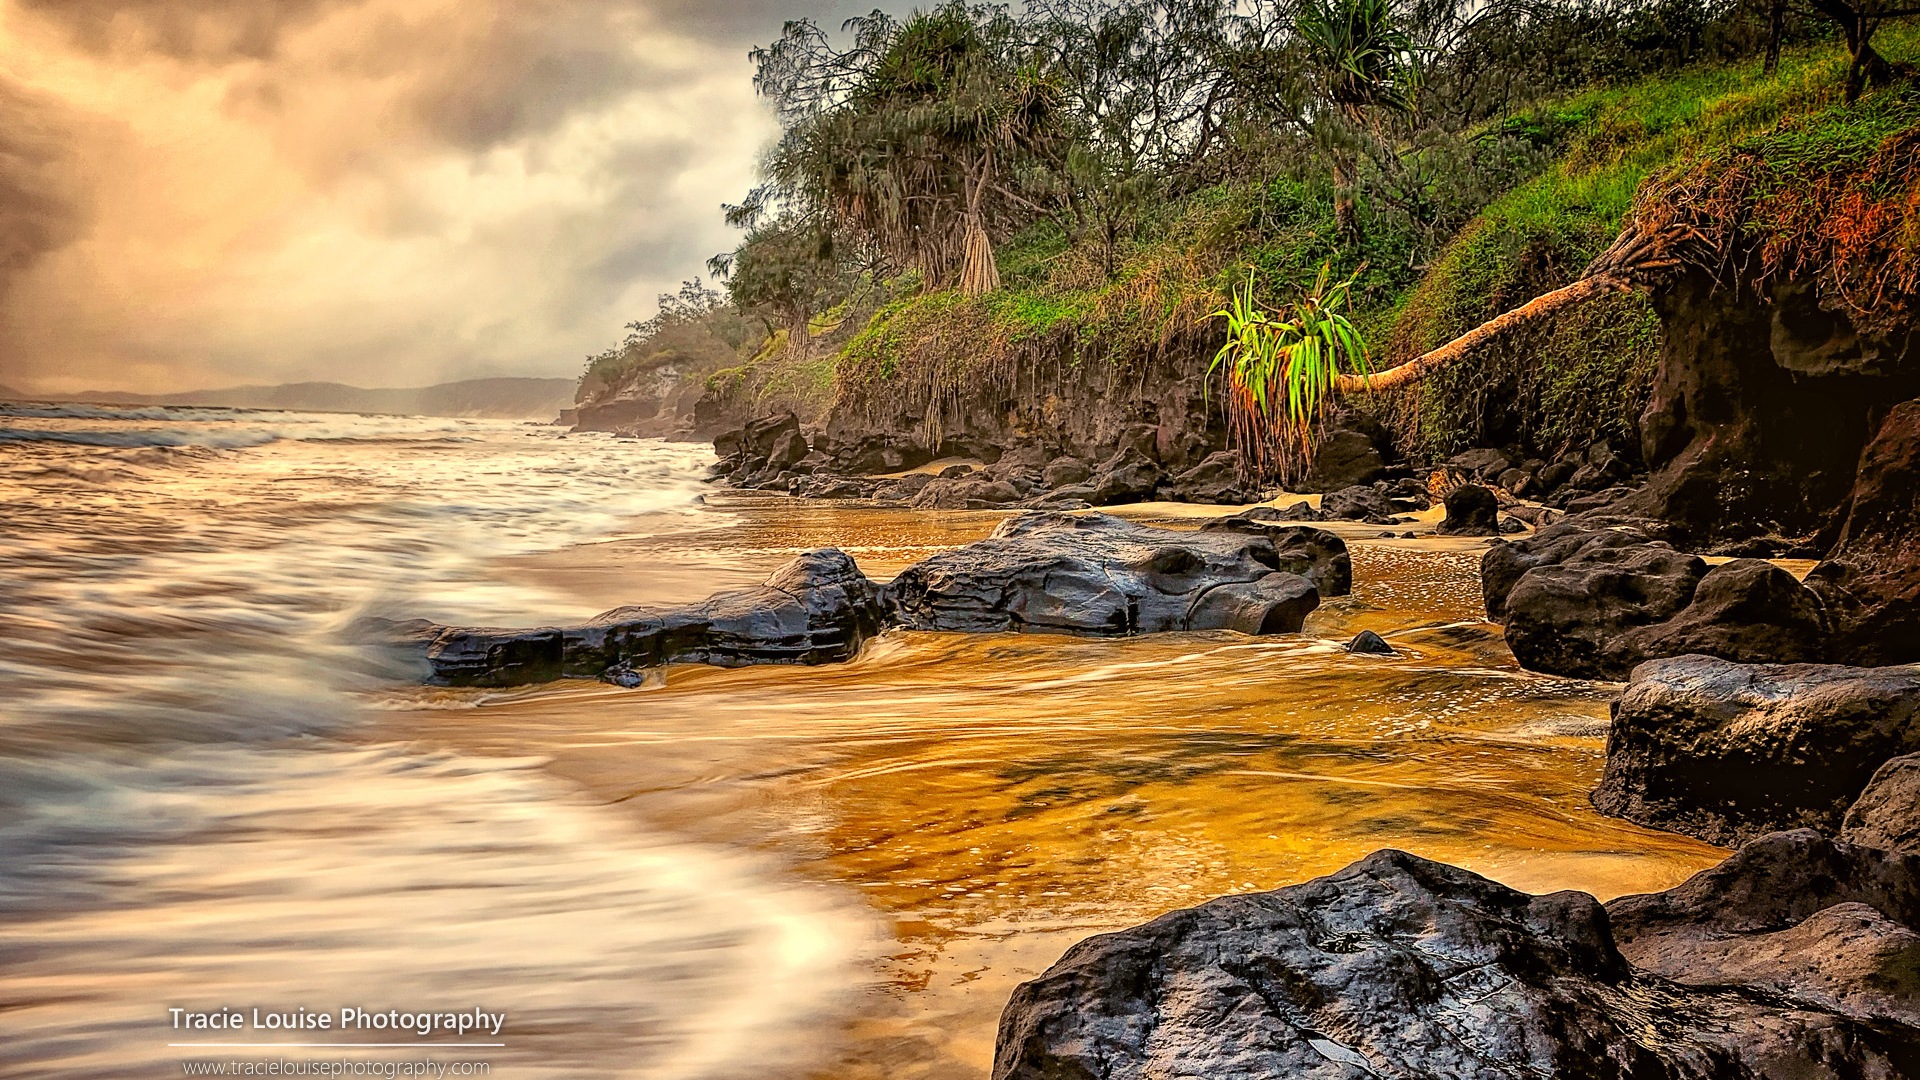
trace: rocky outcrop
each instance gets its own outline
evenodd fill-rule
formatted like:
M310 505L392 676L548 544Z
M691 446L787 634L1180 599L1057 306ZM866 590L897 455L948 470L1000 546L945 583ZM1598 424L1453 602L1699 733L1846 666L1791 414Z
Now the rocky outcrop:
M1352 574L1343 543L1319 530L1308 530L1287 556L1267 530L1218 529L1187 532L1154 528L1099 514L1080 516L1041 511L1005 520L987 540L935 555L903 571L888 589L897 620L908 629L971 632L1045 632L1113 636L1181 630L1230 629L1252 634L1294 633L1321 599L1314 579L1333 584Z
M1728 845L1774 830L1809 827L1833 834L1882 764L1897 756L1920 751L1920 671L1813 665L1746 665L1704 656L1688 656L1642 664L1613 708L1604 775L1591 800L1602 812Z
M1175 476L1167 486L1167 495L1176 501L1222 505L1242 504L1259 501L1259 492L1248 485L1241 475L1242 465L1240 455L1232 451L1221 451L1210 455L1199 464Z
M1829 557L1808 575L1807 585L1823 598L1834 624L1834 655L1851 663L1877 665L1920 661L1920 398L1894 407L1862 454L1839 535Z
M1098 514L1027 513L1007 520L986 540L937 555L908 568L888 587L873 583L838 549L822 549L797 558L754 589L719 594L699 603L674 608L618 607L580 626L527 629L446 628L415 622L368 630L398 648L424 652L434 682L457 685L511 685L678 663L736 666L767 663L825 663L851 659L866 639L888 627L971 632L1028 631L1105 636L1185 630L1233 630L1249 634L1295 633L1323 596L1350 592L1353 568L1343 541L1323 530L1226 519L1196 531L1161 530ZM931 479L921 493L936 491Z
M1859 883L1881 882L1882 889L1835 887L1751 916L1716 942L1683 933L1717 916L1701 899L1755 880L1771 848L1716 881L1605 908L1584 892L1529 896L1457 868L1394 851L1377 852L1333 875L1271 892L1226 897L1078 944L1042 976L1016 989L1000 1021L994 1080L1129 1080L1168 1077L1250 1080L1284 1077L1576 1077L1585 1080L1757 1080L1761 1077L1900 1077L1920 1053L1920 1034L1904 1019L1915 1001L1911 977L1881 988L1866 980L1871 971L1900 971L1899 927L1878 932L1880 964L1830 964L1824 973L1800 973L1765 954L1765 933L1799 930L1836 905L1800 912L1835 896L1875 898L1896 910L1879 921L1911 920L1911 866L1869 852L1837 854ZM1691 956L1705 956L1720 940L1750 945L1736 974L1715 980ZM1830 944L1830 917L1801 936ZM1634 935L1617 944L1611 923L1628 923ZM1811 851L1786 851L1804 866L1816 865Z
M1576 520L1555 524L1524 540L1492 546L1482 559L1483 593L1489 617L1505 623L1505 637L1518 662L1532 670L1584 678L1621 680L1646 660L1699 653L1746 662L1812 662L1828 658L1830 642L1824 602L1785 571L1762 560L1740 559L1710 568L1703 558L1677 551L1638 528L1595 528L1591 522Z
M1674 523L1686 530L1689 543L1703 548L1725 537L1769 533L1791 536L1813 534L1845 500L1878 409L1920 393L1920 353L1911 330L1864 333L1808 283L1777 280L1765 296L1697 271L1651 294L1663 324L1663 354L1649 405L1641 418L1642 454L1655 471L1648 484L1618 504L1630 512Z
M760 587L716 595L696 604L670 608L623 607L607 611L583 626L526 630L445 628L433 636L425 654L435 681L455 685L497 686L550 680L565 676L594 677L617 665L636 667L682 662L732 666L772 663L814 664L849 660L887 621L880 589L867 579L847 555L831 547L802 555L773 573Z
M1369 485L1382 478L1395 457L1392 436L1377 420L1357 414L1347 413L1334 418L1316 441L1309 471L1296 487L1303 493L1328 493L1351 487Z

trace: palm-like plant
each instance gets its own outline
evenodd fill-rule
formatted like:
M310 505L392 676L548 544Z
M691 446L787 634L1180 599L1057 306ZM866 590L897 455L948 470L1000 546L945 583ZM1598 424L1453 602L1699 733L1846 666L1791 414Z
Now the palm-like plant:
M1344 232L1358 233L1355 191L1358 184L1358 151L1353 142L1377 137L1377 120L1383 112L1411 112L1418 81L1415 44L1396 19L1391 0L1303 0L1295 30L1304 44L1319 97L1346 129L1325 131L1336 191L1335 216Z
M1209 317L1227 320L1227 339L1213 357L1208 378L1225 369L1230 434L1250 472L1256 476L1289 478L1310 460L1315 429L1343 379L1369 380L1368 351L1362 336L1345 313L1357 274L1332 282L1330 265L1323 264L1313 288L1286 308L1274 312L1256 301L1252 267L1243 286L1236 286L1230 304Z

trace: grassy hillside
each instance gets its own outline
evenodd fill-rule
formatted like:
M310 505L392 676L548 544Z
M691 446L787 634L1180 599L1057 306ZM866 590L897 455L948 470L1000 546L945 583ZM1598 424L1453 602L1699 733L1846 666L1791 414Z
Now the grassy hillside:
M756 366L758 379L818 387L830 377L837 408L860 410L891 402L935 403L1001 384L1042 357L1068 364L1186 363L1203 365L1218 335L1207 319L1251 267L1259 297L1277 303L1308 287L1324 263L1340 274L1357 273L1355 322L1369 335L1376 367L1399 363L1530 297L1572 279L1607 245L1648 177L1766 138L1775 149L1913 123L1904 89L1886 90L1851 108L1838 105L1846 57L1837 46L1790 50L1773 75L1762 75L1759 61L1693 68L1616 87L1596 88L1487 127L1476 140L1522 151L1512 179L1437 245L1382 208L1362 204L1364 236L1355 244L1334 225L1332 186L1310 174L1210 187L1168 205L1127 245L1111 280L1092 246L1074 247L1051 223L1035 226L1000 247L1003 289L985 296L919 292L907 281L838 349L808 358L804 370L780 374L778 350L767 350ZM1410 450L1437 454L1481 444L1518 444L1543 455L1605 437L1630 442L1659 348L1658 324L1644 298L1625 294L1575 310L1545 333L1502 342L1426 383L1408 400L1375 402ZM1920 33L1897 28L1882 33L1881 46L1896 61L1920 54Z

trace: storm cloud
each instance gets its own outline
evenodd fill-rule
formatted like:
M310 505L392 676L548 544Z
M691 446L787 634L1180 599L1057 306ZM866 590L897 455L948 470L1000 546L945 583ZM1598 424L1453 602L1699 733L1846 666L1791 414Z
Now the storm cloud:
M484 374L568 374L735 238L719 221L718 204L742 194L774 125L751 89L747 48L777 35L783 20L808 15L836 20L863 5L661 0L0 0L0 258L0 382L48 393L97 387L154 390L313 378L396 386Z

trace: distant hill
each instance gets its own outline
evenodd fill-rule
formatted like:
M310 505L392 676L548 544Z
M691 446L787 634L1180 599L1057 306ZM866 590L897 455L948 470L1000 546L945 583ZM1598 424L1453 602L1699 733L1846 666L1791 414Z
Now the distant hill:
M61 399L99 403L196 405L244 408L512 419L553 420L561 410L572 407L576 380L568 378L527 378L509 377L465 380L423 387L367 389L332 382L311 382L157 394L99 391L62 395ZM0 387L0 398L13 393Z

